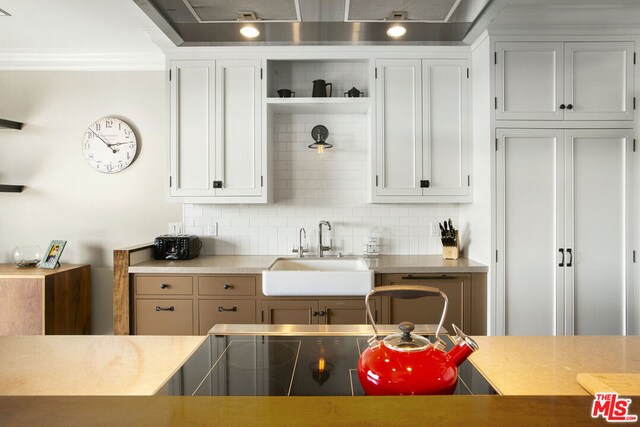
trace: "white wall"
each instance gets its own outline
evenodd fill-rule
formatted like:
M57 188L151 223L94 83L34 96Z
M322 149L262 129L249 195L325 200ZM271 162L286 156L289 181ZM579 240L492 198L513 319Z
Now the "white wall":
M370 204L366 203L367 151L367 117L363 114L316 115L310 114L277 114L274 119L275 196L277 202L266 205L213 205L191 204L185 205L184 219L186 232L202 236L206 234L209 224L218 223L219 236L204 239L204 252L211 254L269 254L290 255L292 247L298 243L298 229L305 226L310 249L316 250L318 221L329 220L333 227L334 254L338 250L345 254L362 254L362 245L372 233L382 237L382 252L388 254L441 254L442 249L437 223L449 218L458 225L458 205L432 204ZM330 132L329 142L335 147L326 151L322 159L312 150L306 147L313 142L310 133L316 124L324 124ZM438 236L429 236L431 223L435 224Z
M492 266L492 224L491 220L492 206L492 186L491 169L493 152L493 146L491 142L490 111L490 47L489 38L487 37L479 43L472 52L472 152L473 200L472 204L461 205L460 214L460 221L462 233L463 255L489 266ZM491 328L493 309L490 305L492 298L488 297L489 307L489 334L493 333ZM487 276L489 295L493 295L492 274L490 270Z
M15 246L36 243L44 249L52 239L68 240L61 261L68 263L89 263L92 268L92 329L95 334L113 334L113 282L112 253L114 249L150 241L158 234L166 233L168 221L181 221L181 206L165 203L165 176L166 120L164 71L136 72L0 71L0 117L26 123L22 131L0 129L0 184L26 184L24 193L0 193L0 262L10 262L10 253ZM114 175L102 174L90 168L83 158L80 145L84 129L95 120L108 115L119 117L131 124L138 138L138 158L127 170Z

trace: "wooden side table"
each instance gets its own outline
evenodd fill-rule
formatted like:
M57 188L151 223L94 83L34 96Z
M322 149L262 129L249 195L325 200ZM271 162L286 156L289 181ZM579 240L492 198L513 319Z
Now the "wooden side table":
M59 268L52 270L36 268L18 268L12 264L0 264L0 335L68 335L91 334L91 324L90 285L91 278L89 265L62 264Z

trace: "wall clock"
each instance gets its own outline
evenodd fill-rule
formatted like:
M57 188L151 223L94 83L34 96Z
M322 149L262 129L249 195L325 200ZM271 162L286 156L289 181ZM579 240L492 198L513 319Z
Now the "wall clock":
M128 167L133 161L135 157L137 149L137 143L135 134L129 125L125 122L119 119L111 117L105 117L95 121L88 127L84 133L82 143L82 151L85 159L91 167L100 172L105 173L116 173L121 171Z

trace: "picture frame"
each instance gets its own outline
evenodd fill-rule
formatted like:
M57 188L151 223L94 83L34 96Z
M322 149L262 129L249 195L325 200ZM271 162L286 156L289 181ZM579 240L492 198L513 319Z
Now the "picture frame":
M47 249L44 255L42 260L39 265L40 268L51 269L55 269L59 264L59 260L62 253L66 244L66 240L52 240Z

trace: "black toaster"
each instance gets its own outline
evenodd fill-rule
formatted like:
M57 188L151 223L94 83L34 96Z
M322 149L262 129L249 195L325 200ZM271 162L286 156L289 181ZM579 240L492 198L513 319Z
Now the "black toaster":
M200 240L196 235L176 234L167 234L156 237L154 241L154 258L157 260L179 260L192 259L198 256L202 245Z

